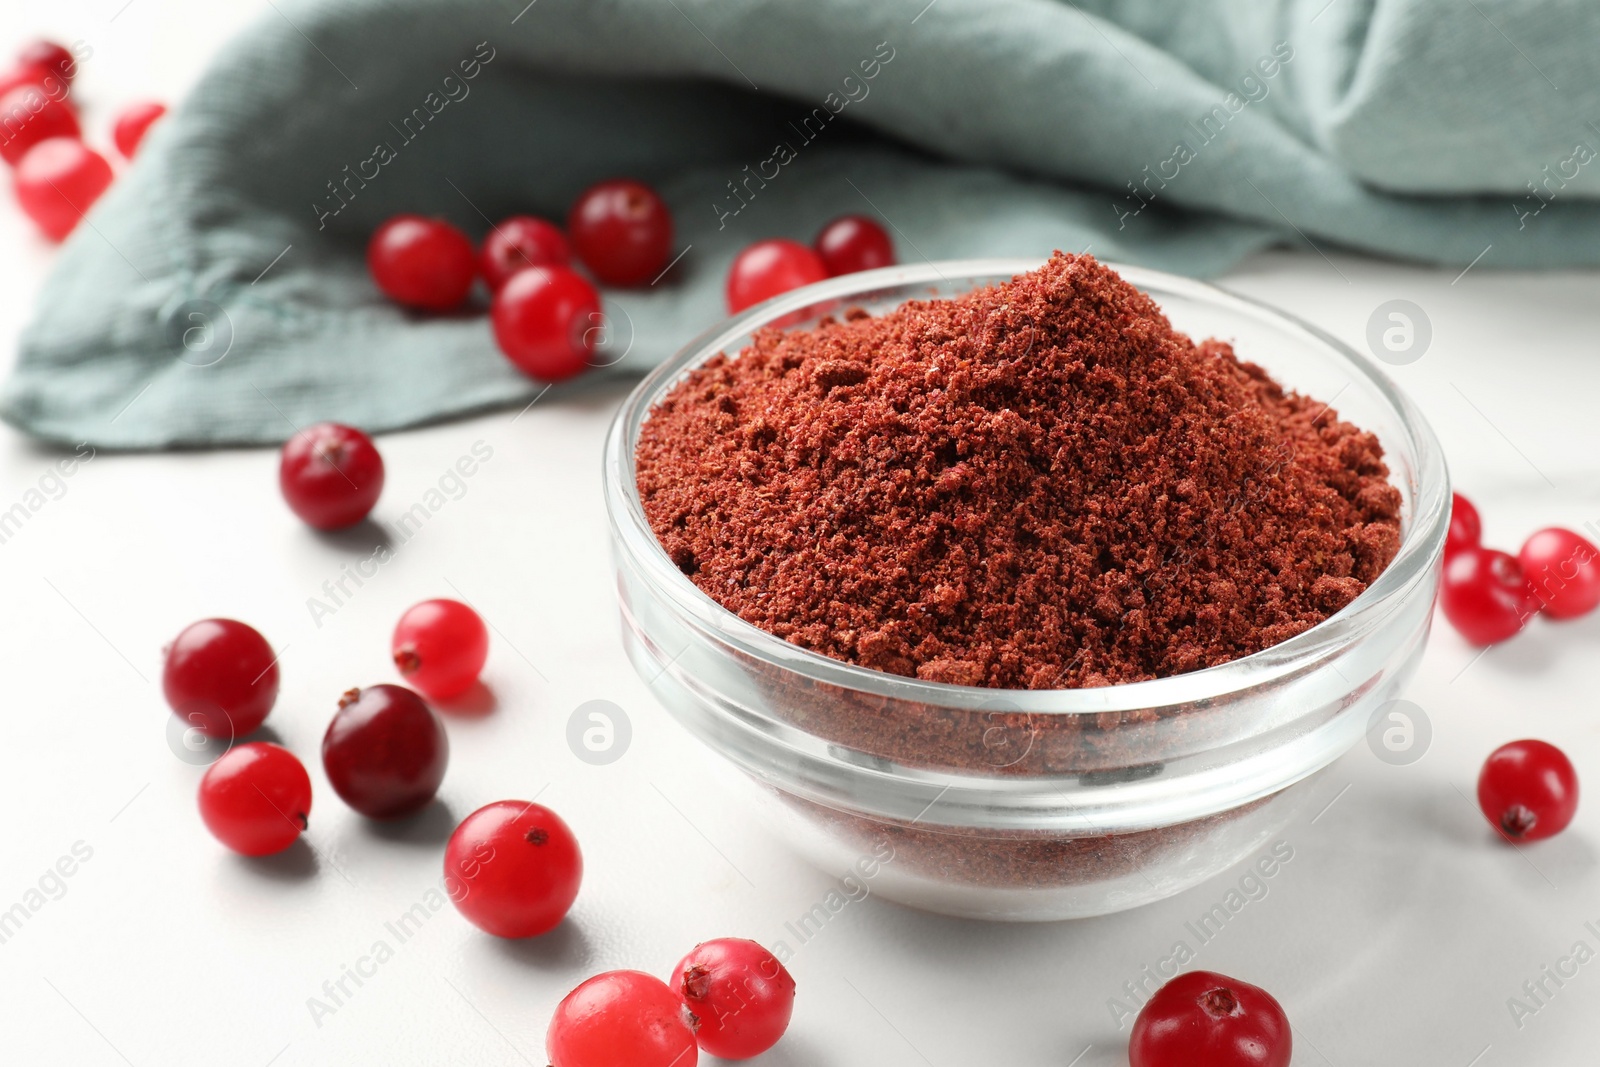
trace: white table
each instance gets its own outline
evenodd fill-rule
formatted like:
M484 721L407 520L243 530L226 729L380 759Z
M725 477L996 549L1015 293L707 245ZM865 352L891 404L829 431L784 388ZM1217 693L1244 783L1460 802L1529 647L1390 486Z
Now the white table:
M655 704L621 653L597 476L602 433L620 392L384 438L390 480L377 514L396 517L478 440L495 453L453 501L318 628L305 603L373 545L311 535L280 502L272 451L95 457L0 550L6 707L0 746L1 912L22 901L61 857L93 850L0 946L0 1058L9 1063L139 1064L543 1063L543 1033L553 1003L584 976L619 966L663 972L696 940L732 934L773 942L831 886L703 781L711 760ZM1600 721L1593 708L1600 615L1560 626L1545 624L1480 658L1441 623L1410 697L1431 717L1434 740L1420 763L1390 767L1360 747L1323 778L1316 816L1285 831L1295 857L1195 960L1266 986L1284 1001L1297 1031L1297 1065L1592 1063L1600 961L1587 962L1517 1027L1506 1003L1581 942L1600 951L1600 804L1586 803L1568 833L1521 853L1499 845L1470 800L1481 759L1500 742L1532 734L1560 743L1585 772L1600 766ZM1235 873L1133 914L1048 926L983 925L920 914L870 899L840 913L792 962L800 994L792 1032L764 1062L821 1067L867 1064L1122 1065L1126 1043L1106 1006L1236 882ZM1488 539L1511 548L1540 524L1599 522L1595 275L1420 269L1338 255L1269 253L1244 264L1224 284L1286 308L1361 346L1372 309L1393 297L1416 301L1433 322L1431 350L1394 374L1430 415L1461 485L1483 508ZM249 619L283 651L283 692L269 725L308 762L317 792L307 847L261 863L230 856L200 826L193 795L201 770L174 758L158 686L161 645L186 623L214 613ZM337 802L322 777L316 746L341 690L388 679L388 630L404 606L433 594L469 597L497 629L486 677L494 707L451 718L452 761L439 812L381 834ZM587 855L585 887L567 924L542 940L505 944L478 932L446 906L402 944L385 928L439 883L441 845L456 819L488 800L537 795L571 821ZM139 0L73 0L44 15L8 13L0 50L37 31L95 43L81 86L97 131L125 98L177 96L212 48L256 7ZM52 253L13 210L0 210L0 346L9 354ZM580 763L564 741L568 715L589 699L613 700L632 718L633 747L610 767ZM57 457L0 430L0 510L19 499ZM381 941L394 952L318 1022L307 1004Z

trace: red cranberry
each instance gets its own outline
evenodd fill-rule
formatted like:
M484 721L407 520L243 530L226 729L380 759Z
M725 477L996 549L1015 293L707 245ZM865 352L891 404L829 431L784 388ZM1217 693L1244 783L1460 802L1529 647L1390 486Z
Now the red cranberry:
M458 229L444 221L410 214L391 217L376 230L368 244L367 259L369 270L379 289L392 300L404 305L430 311L448 311L457 307L466 299L475 276L476 258L470 240Z
M568 233L576 255L603 285L636 286L652 282L669 263L673 237L673 221L667 205L653 189L637 181L619 179L598 183L583 192L572 207L567 220Z
M18 53L17 62L19 68L33 68L56 76L70 84L76 72L76 61L70 50L57 42L41 39L27 43Z
M1129 1039L1129 1067L1289 1067L1292 1042L1290 1024L1279 1002L1263 989L1214 972L1196 971L1179 975L1160 988L1140 1010Z
M1477 794L1481 810L1492 825L1507 838L1516 841L1533 841L1551 837L1567 827L1574 817L1578 802L1578 782L1574 766L1559 748L1539 740L1520 740L1501 746L1488 757L1480 773Z
M384 684L346 691L321 743L324 767L334 791L353 809L373 819L392 819L414 814L433 800L444 777L448 760L448 739L441 720L415 693L401 686Z
M113 140L119 152L127 159L132 158L150 126L167 113L166 105L153 101L135 102L125 108L117 118L113 130Z
M673 973L673 984L699 1022L696 1038L702 1050L723 1059L749 1059L769 1050L783 1035L791 1019L796 986L791 976L773 954L754 941L728 938L702 943L680 961Z
M1532 586L1545 614L1555 619L1572 619L1586 614L1600 604L1600 553L1591 542L1574 532L1563 528L1546 528L1531 535L1521 548L1518 559L1524 574Z
M416 604L403 614L396 626L391 643L393 659L402 676L419 690L436 699L447 699L465 692L477 679L487 659L489 639L487 628L477 613L467 605L451 599L433 599Z
M874 219L857 215L847 215L832 221L820 232L814 242L814 249L822 260L830 276L836 276L894 265L896 261L893 245L887 232Z
M52 138L79 138L81 131L75 112L65 99L55 97L38 84L25 82L0 97L0 157L13 166L17 166L30 148Z
M279 476L280 488L292 511L315 529L332 530L348 527L365 519L380 496L385 478L384 463L372 440L358 429L337 423L319 423L295 433L282 447Z
M485 237L479 253L479 269L491 290L498 291L510 277L519 271L534 266L567 267L570 262L570 250L565 236L557 226L545 220L530 216L513 216L502 221Z
M1515 635L1538 610L1539 603L1517 560L1505 552L1483 548L1461 549L1446 562L1439 596L1441 609L1454 627L1471 643L1482 646L1493 644Z
M34 86L44 89L47 95L60 96L64 88L63 83L48 72L35 67L18 67L0 73L0 99L20 86Z
M547 1033L546 1049L550 1067L696 1067L698 1056L694 1031L695 1021L676 994L661 980L639 971L622 970L603 973L585 981L569 993L556 1008Z
M225 618L210 618L188 625L164 650L163 695L176 715L205 736L229 741L249 734L259 727L273 708L279 689L279 675L275 654L265 638L248 624Z
M584 278L566 267L533 267L518 272L495 294L491 311L492 329L501 352L522 372L543 382L560 382L587 370L601 320L599 292Z
M576 898L582 878L582 859L576 840L567 824L548 808L529 802L507 800L488 804L468 816L455 830L447 845L444 868L451 896L458 910L479 929L503 938L526 938L546 933L560 923Z
M74 229L78 222L112 182L112 170L103 157L74 138L55 137L32 146L17 166L14 177L15 192L22 209L49 239L61 240Z
M789 239L769 239L752 244L739 253L730 269L726 285L727 306L731 314L793 289L826 279L828 272L821 259L812 249Z
M199 787L200 814L209 831L228 848L248 856L272 855L289 847L306 827L311 804L311 782L301 762L288 750L268 742L251 742L232 748L208 768Z
M1458 493L1453 493L1445 552L1445 559L1449 558L1462 549L1479 547L1481 537L1481 522L1479 512L1469 499Z

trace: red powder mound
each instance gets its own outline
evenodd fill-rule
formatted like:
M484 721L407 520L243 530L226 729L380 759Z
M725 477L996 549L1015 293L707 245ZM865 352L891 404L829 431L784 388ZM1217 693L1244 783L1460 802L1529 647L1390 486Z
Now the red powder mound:
M805 332L764 331L737 357L719 355L688 375L649 415L636 454L644 514L672 559L705 593L752 624L807 649L870 668L932 681L1005 688L1085 687L1157 678L1220 664L1284 641L1344 608L1393 559L1399 544L1399 503L1376 439L1315 400L1287 391L1221 341L1194 342L1174 330L1152 300L1090 257L1057 254L1040 270L953 300L911 302L877 318L857 310Z

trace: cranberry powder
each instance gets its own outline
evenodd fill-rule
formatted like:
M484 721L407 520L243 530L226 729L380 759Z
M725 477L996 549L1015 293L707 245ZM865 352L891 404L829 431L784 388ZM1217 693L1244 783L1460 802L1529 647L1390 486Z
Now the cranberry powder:
M940 683L1028 689L1099 686L1162 677L1221 664L1277 644L1321 622L1353 600L1392 560L1400 543L1399 502L1375 436L1343 421L1325 404L1285 389L1219 339L1195 343L1174 329L1152 300L1090 257L1057 254L1039 270L954 299L913 301L876 318L857 308L806 331L762 330L737 357L720 354L686 376L650 413L637 447L637 478L646 517L675 564L708 595L747 621L801 647L866 667Z

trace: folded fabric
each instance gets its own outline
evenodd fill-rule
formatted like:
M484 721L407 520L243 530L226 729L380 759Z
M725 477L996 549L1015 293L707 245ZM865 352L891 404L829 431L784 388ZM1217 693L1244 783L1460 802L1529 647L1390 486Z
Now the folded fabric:
M676 213L678 261L655 285L604 294L610 321L602 374L648 369L722 316L725 270L740 247L767 236L807 239L831 216L862 212L887 220L903 261L1090 250L1101 257L1207 276L1272 241L1357 249L1460 267L1552 266L1600 262L1599 132L1600 80L1592 75L1600 6L1516 0L1144 0L334 0L274 2L258 25L222 52L186 101L153 129L138 158L65 243L0 399L0 416L40 438L119 449L277 442L308 422L335 418L376 432L533 400L545 387L520 375L496 352L482 305L449 316L419 317L384 301L365 274L364 241L384 218L403 211L445 216L479 238L501 216L527 212L560 220L575 195L593 180L629 174L656 185Z

